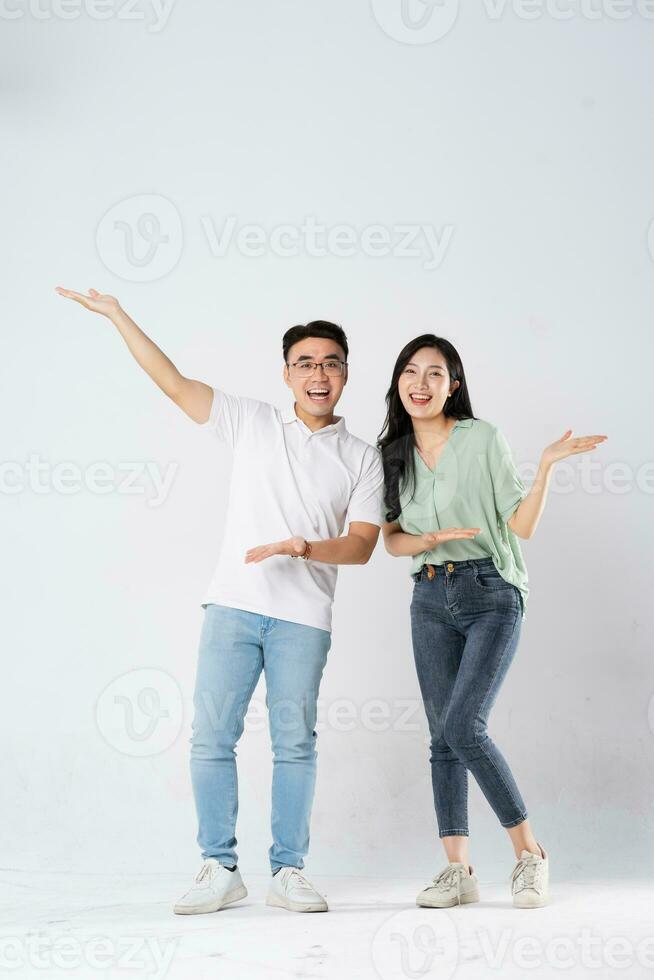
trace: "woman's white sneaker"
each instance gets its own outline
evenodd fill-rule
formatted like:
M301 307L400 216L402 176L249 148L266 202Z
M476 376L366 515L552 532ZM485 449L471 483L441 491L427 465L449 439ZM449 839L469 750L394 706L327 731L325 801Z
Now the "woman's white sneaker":
M462 862L451 862L433 879L432 884L419 893L416 900L418 907L445 908L479 901L478 879L471 866L467 868Z
M548 903L549 867L548 857L541 845L542 857L525 849L521 851L521 855L514 868L511 878L511 887L514 908L531 908L542 907Z
M230 871L215 858L208 858L204 862L199 872L195 877L193 886L175 904L173 910L175 914L194 914L218 911L226 905L236 901L247 896L248 892L242 880L239 870Z
M325 899L295 867L282 867L273 877L266 900L267 905L300 912L313 912L328 911L328 906Z

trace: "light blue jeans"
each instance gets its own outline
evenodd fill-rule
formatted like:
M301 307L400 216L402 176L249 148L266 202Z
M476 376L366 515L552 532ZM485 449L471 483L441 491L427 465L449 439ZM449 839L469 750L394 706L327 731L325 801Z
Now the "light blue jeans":
M238 808L238 790L235 746L243 732L245 714L262 669L266 679L266 703L274 758L273 765L271 824L273 843L268 853L272 871L284 866L304 867L303 857L308 853L310 816L316 778L316 722L318 690L331 642L330 631L211 603L206 606L199 648L194 701L190 769L198 820L198 840L203 858L214 857L229 867L238 863L235 832Z

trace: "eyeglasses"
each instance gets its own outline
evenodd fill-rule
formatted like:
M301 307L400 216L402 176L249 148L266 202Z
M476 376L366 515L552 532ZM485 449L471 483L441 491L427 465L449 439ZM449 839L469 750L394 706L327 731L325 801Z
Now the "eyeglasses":
M347 362L336 359L330 359L320 362L308 360L301 360L288 364L289 369L293 369L293 373L299 377L310 377L318 366L322 366L326 375L335 377L342 375Z

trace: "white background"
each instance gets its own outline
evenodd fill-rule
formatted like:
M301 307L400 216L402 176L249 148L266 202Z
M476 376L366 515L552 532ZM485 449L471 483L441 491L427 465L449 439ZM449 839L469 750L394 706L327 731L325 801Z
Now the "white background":
M57 296L54 285L111 292L186 375L283 406L281 336L290 325L321 317L342 323L351 342L351 376L339 408L352 432L373 443L381 427L392 365L402 345L424 330L448 337L462 353L475 415L501 425L527 482L544 446L564 434L607 433L589 474L578 457L558 468L536 536L522 545L532 594L518 652L491 717L490 731L516 775L537 837L551 854L552 876L651 875L653 732L651 634L653 465L649 392L654 269L647 236L654 215L651 63L654 23L634 6L619 20L608 4L596 19L573 1L528 20L516 5L463 4L449 30L432 41L417 20L446 14L416 1L414 27L401 26L399 2L175 2L160 30L147 3L128 14L116 3L104 21L79 4L67 20L44 0L40 15L16 0L2 23L4 168L1 386L3 707L0 714L4 800L0 813L1 866L29 870L193 872L200 861L188 766L192 692L204 594L222 541L230 455L177 410L141 371L110 323ZM318 777L307 870L322 874L430 874L442 864L431 793L426 736L410 644L408 559L391 559L380 544L369 566L340 569L330 656L321 691ZM271 759L260 685L258 719L239 743L239 858L243 871L267 871ZM505 832L470 778L471 857L486 875L507 875L514 859ZM376 226L427 225L450 238L438 267L424 268L428 255L372 255L360 235ZM298 245L290 257L269 244L258 257L232 243L223 255L211 253L208 223L219 238L230 215L237 227L296 228ZM356 255L310 255L298 229L307 221L356 230ZM83 483L96 462L138 468L135 494L115 480L107 494ZM145 465L173 479L160 501ZM149 259L147 212L159 221L156 255ZM26 468L31 458L42 464L38 487ZM65 493L59 463L76 466ZM388 718L365 714L380 699ZM341 698L350 702L350 716L334 713Z

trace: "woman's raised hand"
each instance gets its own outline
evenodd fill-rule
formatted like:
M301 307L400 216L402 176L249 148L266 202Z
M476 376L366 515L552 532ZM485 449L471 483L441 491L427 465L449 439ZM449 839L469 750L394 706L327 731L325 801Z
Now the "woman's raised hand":
M570 438L573 430L567 430L560 439L546 447L543 451L542 456L542 463L548 466L573 454L585 452L595 449L597 445L605 441L609 437L606 435L595 435L582 437Z
M70 290L58 286L54 288L60 295L74 300L86 308L94 312L110 317L120 309L120 305L117 299L110 295L100 293L94 289L89 289L88 295Z

